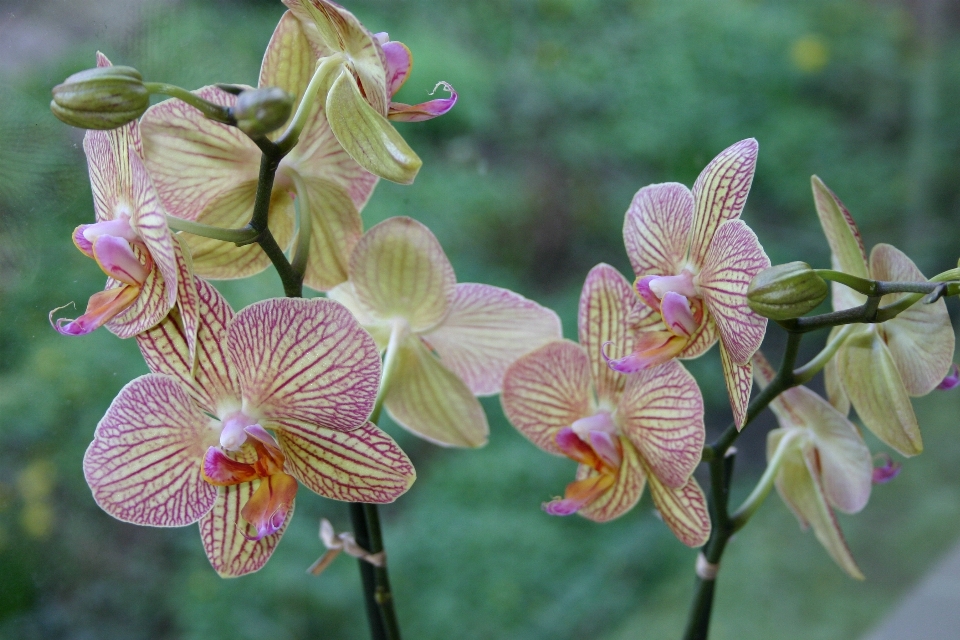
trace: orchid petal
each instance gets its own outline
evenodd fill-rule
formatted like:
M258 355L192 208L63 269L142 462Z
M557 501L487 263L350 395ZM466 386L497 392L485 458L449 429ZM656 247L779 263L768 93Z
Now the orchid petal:
M131 290L139 290L138 295L118 313L107 321L105 325L111 332L121 338L130 338L157 325L169 312L171 307L167 306L166 287L163 277L158 268L153 267L141 287L130 287L112 279L108 279L106 287L108 291L117 286L122 286Z
M629 282L614 268L605 264L598 264L588 274L582 290L579 307L578 324L580 342L590 360L592 379L600 402L615 406L626 383L626 377L606 365L604 353L604 345L612 342L621 353L631 353L634 349L634 334L637 321L650 310L638 300Z
M208 119L196 109L179 100L171 99L152 106L143 115L140 126L144 143L145 163L165 209L172 215L188 220L197 220L212 200L244 183L257 182L261 153L254 143L238 129ZM201 98L222 106L232 106L237 98L211 85L194 92Z
M867 259L861 235L849 211L834 193L816 176L812 176L811 181L816 209L825 235L831 250L831 264L834 269L862 278L869 278ZM858 306L864 302L865 297L844 285L835 281L831 285L833 310L841 310Z
M700 460L705 439L703 399L695 379L675 360L655 368L646 370L630 377L616 412L617 420L626 436L640 452L648 471L658 476L660 482L673 489L683 487Z
M543 450L560 455L564 454L556 444L556 433L590 414L590 363L582 347L570 341L558 341L550 343L520 358L508 368L504 376L501 403L505 414L511 423L526 437Z
M50 311L49 318L51 323L57 331L63 335L86 335L108 322L136 302L140 292L140 288L127 285L121 285L97 293L90 297L85 313L78 318L71 320L61 318L54 323L53 316L60 308Z
M757 161L758 145L755 139L750 138L739 142L727 148L712 160L697 178L692 190L695 203L695 210L689 257L697 267L702 266L715 233L723 222L739 218L744 207L752 182Z
M257 571L265 564L273 552L292 516L292 505L282 527L277 532L257 540L248 537L241 513L243 508L253 496L261 480L223 487L218 491L214 507L199 521L200 533L206 554L212 566L221 577L236 577Z
M363 226L360 214L348 193L339 185L327 180L312 178L302 180L308 192L305 201L309 203L309 212L301 206L301 215L311 217L310 249L303 284L315 290L328 291L348 279L348 259L363 233Z
M128 149L134 141L136 122L132 122L121 127L110 130L88 130L84 136L83 146L87 159L97 223L113 220L122 215L130 216L134 205L133 198L133 178L129 163Z
M183 526L195 522L213 506L217 491L201 478L200 469L205 450L216 441L216 431L209 426L210 420L197 409L183 387L174 380L161 375L149 374L135 379L126 385L114 400L96 429L94 439L83 458L84 475L98 505L111 515L126 522L154 526Z
M747 410L752 389L753 379L752 362L740 365L734 363L722 343L720 347L721 362L735 423L738 429L742 429L746 421Z
M617 472L615 480L611 486L601 494L580 508L578 514L595 522L606 522L616 518L627 512L640 500L645 484L645 475L638 456L637 452L629 442L622 442L623 460ZM589 467L579 466L577 478L585 478L592 477L593 472Z
M442 87L449 94L449 98L440 98L413 105L395 102L391 102L389 108L388 119L392 121L405 122L420 122L432 119L443 115L450 111L457 102L458 94L449 83L442 81L436 84L431 94L435 93L438 87Z
M489 431L486 415L476 398L459 377L448 369L429 351L420 338L413 336L402 342L397 354L397 367L384 401L384 406L396 422L410 431L430 441L443 446L480 447L486 443Z
M828 400L839 412L845 416L849 414L851 406L849 398L844 388L839 375L838 367L836 358L831 358L824 368L824 383ZM833 341L835 337L843 328L839 326L831 329L827 342Z
M389 122L384 114L380 113L365 100L352 74L344 69L331 87L326 99L326 113L332 130L347 153L363 168L380 177L402 184L409 184L413 182L422 164L421 160Z
M227 302L212 285L202 280L196 280L199 322L196 339L197 346L195 369L191 362L188 345L183 326L170 316L157 326L137 336L138 345L147 365L152 372L165 374L178 380L186 389L203 410L211 414L219 414L226 403L239 404L240 391L236 370L228 358L226 352L226 328L235 315Z
M334 429L349 430L364 425L372 410L380 380L381 362L374 340L360 326L347 309L338 303L324 299L286 299L263 300L240 311L228 328L227 347L230 359L236 368L244 400L270 420L300 420Z
M285 473L279 472L262 479L254 493L241 509L241 517L256 529L256 534L250 537L254 542L281 531L293 509L293 503L298 487L296 479Z
M291 12L287 11L282 16L269 41L261 66L258 84L261 88L278 87L292 97L295 105L299 105L316 68L318 55L312 46L299 19ZM291 113L291 119L296 109L295 106Z
M747 363L762 342L768 320L753 311L748 307L746 294L750 283L757 274L770 266L770 262L753 231L741 220L733 220L719 226L703 261L703 268L699 275L699 287L706 305L718 328L721 340L735 364L742 365Z
M408 457L387 434L371 422L348 432L320 428L308 423L284 421L277 424L277 434L282 448L287 457L288 471L298 478L308 489L328 498L352 502L389 503L407 491L416 478L416 472Z
M392 322L377 319L372 310L359 301L353 283L348 281L327 292L327 297L344 305L358 321L374 338L379 350L382 352L387 348L392 330Z
M492 395L500 392L505 371L516 359L548 342L562 338L561 322L554 312L509 290L482 284L457 284L447 316L442 323L422 336L438 354L443 364L461 378L475 395Z
M400 89L409 77L413 64L412 55L408 47L400 42L388 41L381 44L386 62L386 72L387 94L388 98L394 96Z
M371 228L358 243L350 259L350 277L359 301L382 319L403 318L413 331L423 331L436 325L445 317L455 293L456 278L452 267L437 239L426 226L410 218L393 217Z
M923 448L919 427L906 390L889 349L874 328L869 327L851 335L840 348L836 356L840 378L853 406L864 423L880 440L906 457L921 453Z
M177 289L177 307L188 350L189 362L191 366L195 363L197 343L197 336L200 320L200 304L197 280L193 275L192 260L189 251L180 237L175 235L175 253L178 270Z
M162 206L147 170L135 149L131 146L129 150L129 165L132 172L134 207L130 220L130 226L142 240L148 251L152 261L163 277L165 287L163 292L168 312L176 302L176 287L178 270L173 238L166 221L166 212Z
M656 475L648 473L647 477L652 499L663 520L679 540L690 547L699 547L707 542L711 529L711 523L704 494L694 477L690 477L684 486L677 488L671 488L662 483Z
M719 331L715 322L713 321L708 309L701 303L701 307L703 316L698 329L688 340L682 351L677 357L681 359L694 359L699 357L708 351L719 339Z
M557 432L555 436L555 442L560 451L567 457L579 463L593 468L599 470L604 464L602 459L594 449L592 445L584 441L572 427L564 427Z
M945 301L941 299L931 304L917 303L883 324L881 330L888 348L908 394L912 396L923 396L935 389L949 372L952 365L955 342L955 336ZM921 282L927 280L909 257L891 245L879 244L872 249L870 257L871 275L875 280ZM907 294L884 296L881 305L893 304Z
M648 185L637 192L625 216L623 233L626 250L635 274L639 276L655 275L670 276L679 274L685 265L694 214L694 202L692 193L684 185L676 183Z
M125 284L137 287L145 280L149 272L147 267L143 264L135 254L131 246L126 240L113 236L106 235L98 238L93 245L94 256L99 265L107 275Z

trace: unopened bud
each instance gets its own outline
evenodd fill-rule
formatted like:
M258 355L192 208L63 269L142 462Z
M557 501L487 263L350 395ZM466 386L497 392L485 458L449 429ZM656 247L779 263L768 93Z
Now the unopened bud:
M758 274L750 284L747 294L748 303L751 309L760 315L775 320L786 320L800 317L818 306L829 295L829 285L808 264L798 261L771 267Z
M66 123L80 128L105 130L119 127L140 117L149 106L150 95L143 82L140 73L135 69L125 66L109 66L89 69L72 75L52 90L51 110L57 118Z
M289 118L293 105L292 97L281 89L274 87L260 89L248 90L239 94L236 104L232 109L232 113L237 122L237 127L250 136L257 136L264 135L281 127Z

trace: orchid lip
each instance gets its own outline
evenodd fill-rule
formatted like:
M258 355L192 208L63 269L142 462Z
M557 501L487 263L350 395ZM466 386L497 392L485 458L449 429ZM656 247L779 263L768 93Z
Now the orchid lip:
M670 331L676 335L689 338L696 330L698 325L687 297L669 290L663 297L661 304L661 314L664 323Z

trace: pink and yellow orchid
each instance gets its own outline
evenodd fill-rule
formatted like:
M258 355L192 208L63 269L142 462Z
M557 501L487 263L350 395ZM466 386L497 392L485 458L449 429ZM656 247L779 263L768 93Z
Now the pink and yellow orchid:
M624 220L624 241L636 276L635 291L653 313L645 328L652 323L661 325L655 330L643 332L636 340L633 353L609 362L616 371L631 373L661 364L673 358L697 358L719 339L723 368L737 426L743 426L752 385L750 359L762 342L767 320L750 310L745 294L752 279L771 264L754 233L740 218L753 179L758 149L754 138L738 142L719 154L701 173L691 190L677 182L646 186L636 194Z
M850 329L833 362L826 367L825 374L830 401L844 413L848 412L851 403L866 426L883 442L905 456L919 454L923 448L921 436L910 398L924 395L939 387L952 368L955 338L945 302L941 299L932 304L916 304L883 324L857 325ZM868 261L859 231L846 207L815 175L812 184L816 208L831 250L832 268L862 278L889 281L923 282L927 280L910 258L889 244L875 245ZM840 284L833 282L833 304L835 311L862 305L866 297ZM880 305L894 304L907 294L884 295ZM845 329L835 328L832 336Z
M374 34L367 30L353 14L336 3L325 0L283 0L303 25L303 30L320 59L318 73L326 74L321 86L321 94L326 95L324 108L334 134L344 148L356 162L372 173L389 180L405 184L413 181L422 163L388 120L411 122L426 120L447 113L454 105L458 96L447 82L437 83L450 94L449 98L429 101L418 105L408 105L390 101L405 81L412 67L412 57L408 48L400 42L390 42L386 33Z
M60 333L67 335L85 335L104 325L121 339L133 336L157 325L178 302L192 354L197 321L197 296L189 260L167 227L166 215L142 160L141 138L137 123L133 122L112 130L90 130L85 134L83 146L87 156L97 222L78 226L73 235L74 243L81 252L94 259L109 278L105 290L91 297L85 313L80 318L52 320L56 309L50 313L51 322ZM103 54L97 53L97 67L112 66Z
M833 512L835 508L845 513L856 513L863 509L869 499L874 471L871 455L858 430L846 417L818 395L804 386L787 389L770 404L781 428L769 432L767 442L768 464L777 465L775 484L783 500L795 514L803 528L812 527L817 538L837 564L852 577L863 580L863 576L851 555ZM774 379L775 373L761 353L757 352L754 357L754 372L758 385L764 387Z
M259 569L267 561L289 521L298 481L324 497L357 502L391 502L408 489L416 476L410 461L394 441L368 421L378 389L382 363L373 340L342 305L329 300L275 299L253 304L235 315L213 286L198 280L202 322L198 332L197 367L191 367L181 326L171 318L137 338L151 372L124 386L98 426L84 460L84 473L98 504L115 518L145 526L183 526L198 522L207 557L221 576L239 576Z
M381 349L386 349L388 387L384 397L384 407L397 423L418 435L439 445L477 447L485 444L489 429L484 411L475 396L499 393L505 369L523 354L561 336L560 321L554 312L508 290L481 284L457 284L454 271L437 239L424 225L409 218L396 217L372 227L358 243L349 261L349 281L330 292L330 297L345 304L376 339Z
M577 513L600 523L622 515L639 500L645 484L649 484L654 504L678 539L692 547L705 544L711 528L703 492L691 474L700 460L705 436L702 395L693 377L675 360L625 378L607 368L602 358L603 345L611 341L629 347L636 336L635 325L645 315L628 281L611 266L600 264L589 273L581 296L579 315L579 345L569 341L553 341L517 360L506 372L501 403L508 418L519 431L544 451L566 456L580 463L575 481L568 485L564 496L544 505L544 509L553 516Z

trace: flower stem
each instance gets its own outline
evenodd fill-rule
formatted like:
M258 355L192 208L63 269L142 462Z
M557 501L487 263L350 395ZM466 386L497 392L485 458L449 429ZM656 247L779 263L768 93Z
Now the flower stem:
M319 62L294 115L285 131L276 142L277 146L284 154L296 145L321 88L342 63L343 59L342 54L336 53L323 59Z
M782 436L774 453L768 463L763 475L749 496L731 517L731 521L734 532L739 531L749 520L766 498L774 484L775 479L788 450L788 445L796 436L796 431L791 431Z
M813 378L826 365L853 330L855 324L848 324L836 334L828 343L820 353L803 366L794 370L794 376L796 384L804 384Z
M168 226L173 230L180 231L207 238L234 243L240 246L256 241L259 232L249 227L235 229L223 228L182 219L168 214L166 218Z
M165 83L149 82L143 84L151 94L163 94L180 100L199 110L206 118L229 125L235 125L236 121L230 112L229 108L207 101L181 87Z

